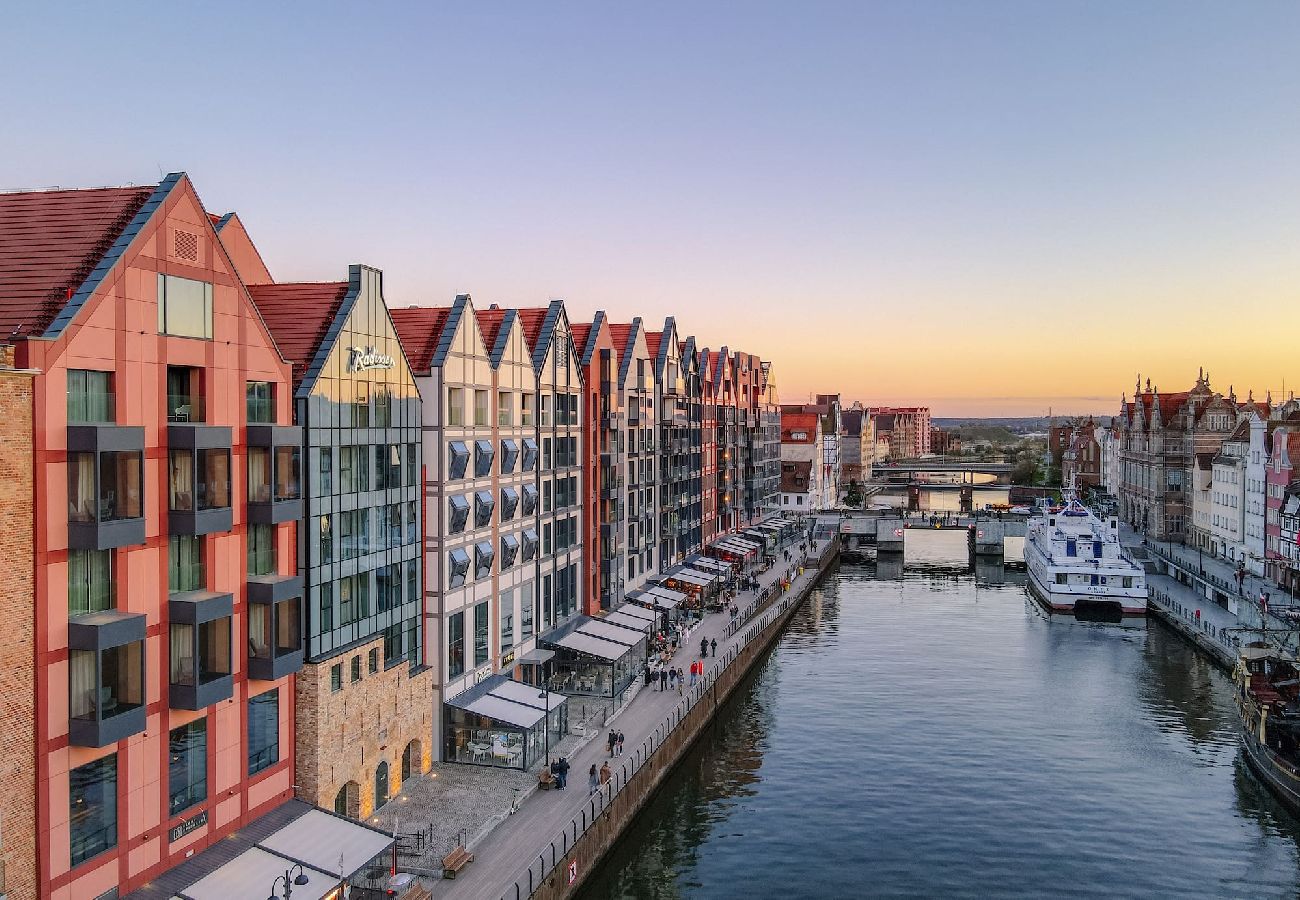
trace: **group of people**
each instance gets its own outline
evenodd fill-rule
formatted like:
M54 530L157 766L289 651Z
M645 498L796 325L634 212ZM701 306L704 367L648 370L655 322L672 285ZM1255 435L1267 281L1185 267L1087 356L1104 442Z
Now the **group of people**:
M676 689L681 693L685 683L686 676L683 670L679 667L658 663L652 672L652 676L657 675L661 691L671 688Z
M607 749L610 757L619 756L623 755L624 734L620 731L610 730L607 737Z

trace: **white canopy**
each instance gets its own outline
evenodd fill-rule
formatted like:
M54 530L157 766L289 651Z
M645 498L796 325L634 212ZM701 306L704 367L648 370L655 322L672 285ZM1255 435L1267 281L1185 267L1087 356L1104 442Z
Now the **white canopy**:
M633 646L641 640L641 635L621 626L602 621L585 622L578 630L578 633L587 634L624 645L628 647Z
M258 898L266 894L271 883L293 865L290 860L258 848L254 847L244 851L229 862L184 889L184 895L193 900L229 900L236 897ZM330 874L304 866L303 872L308 880L306 885L293 885L293 895L309 900L320 900L339 886L338 873ZM338 868L337 855L329 867Z
M549 697L549 709L553 710L566 703L566 697L561 694L543 691L537 687L508 679L492 686L489 695L508 700L512 702L541 710Z
M523 704L489 693L475 699L463 707L467 710L508 724L523 728L529 728L542 719L545 713L541 708Z
M260 846L324 871L337 872L342 859L342 870L349 876L392 845L392 837L321 810L311 810L259 842ZM236 891L231 891L214 900L228 900L233 897L260 896L257 892L249 894ZM293 895L298 896L296 886Z
M591 635L578 632L572 632L553 642L562 647L610 661L616 661L630 651L628 646Z
M657 605L661 609L675 609L679 604L678 600L660 593L646 590L629 593L626 598L630 602L652 609Z
M654 625L652 612L633 605L632 609L639 609L643 612L648 612L651 618L643 618L623 609L607 614L602 620L626 629L631 629L643 633L649 630Z
M655 620L655 615L653 611L634 603L630 604L625 604L621 606L606 618L612 618L613 615L620 614L637 618L649 624L654 624Z

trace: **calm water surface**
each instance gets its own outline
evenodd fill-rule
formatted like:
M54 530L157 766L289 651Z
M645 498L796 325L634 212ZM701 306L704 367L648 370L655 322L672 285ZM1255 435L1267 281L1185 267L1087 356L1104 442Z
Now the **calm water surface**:
M582 898L917 897L1059 896L1296 897L1300 887L1300 829L1247 772L1235 746L1231 681L1160 625L1086 625L1043 614L1024 592L1023 577L996 567L964 572L964 534L931 532L908 536L906 566L843 567L796 617L782 640L588 883Z

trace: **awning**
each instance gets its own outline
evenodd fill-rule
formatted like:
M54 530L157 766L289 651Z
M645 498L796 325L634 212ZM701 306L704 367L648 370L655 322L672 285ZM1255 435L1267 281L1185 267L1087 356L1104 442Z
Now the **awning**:
M626 645L579 632L573 632L558 639L555 643L564 648L612 662L618 660L629 652L631 648Z
M669 610L674 609L681 603L676 599L647 591L630 592L626 597L628 601L650 609L657 607L662 610Z
M655 583L645 585L642 592L661 599L667 601L671 600L675 603L680 603L686 600L689 596L685 593L668 588Z
M553 710L563 705L567 699L564 695L553 692L544 691L539 687L525 684L509 679L491 687L490 695L511 701L517 704L533 707L539 710L546 708ZM544 651L554 656L553 651Z
M624 627L602 621L592 621L583 624L577 633L591 635L606 640L621 644L627 647L632 647L641 640L642 636Z
M748 538L740 536L734 536L728 539L728 542L749 548L753 550L761 550L765 546L757 540L752 538Z
M620 610L608 614L601 620L626 629L631 629L643 633L648 631L654 626L653 613L647 610L641 611L648 612L651 618L645 618Z
M701 571L715 572L729 575L732 569L732 565L722 561L702 556L696 556L687 560L687 565Z
M523 664L544 664L552 660L555 656L554 651L539 648L530 651L516 659L516 663Z
M640 619L645 622L653 625L656 621L655 614L653 611L634 603L625 603L605 618L609 618L616 614L622 614Z
M245 851L220 868L185 888L182 896L195 900L230 900L237 897L259 898L266 894L271 883L293 865L290 860L254 847ZM307 885L293 885L293 896L315 900L320 900L340 885L338 876L304 866L303 873L308 878Z
M702 587L706 587L713 583L717 579L717 575L703 573L693 569L687 568L682 568L668 572L666 578L693 584Z
M349 874L356 871L392 845L392 840L387 834L361 827L346 819L320 810L314 809L259 842L261 847L325 871L338 871L342 859L342 869ZM255 893L250 895L230 891L218 900L228 900L232 897L261 896Z
M544 710L512 701L489 693L478 697L464 706L456 703L454 698L448 702L475 714L482 715L500 722L526 729L530 728L543 718L545 714Z

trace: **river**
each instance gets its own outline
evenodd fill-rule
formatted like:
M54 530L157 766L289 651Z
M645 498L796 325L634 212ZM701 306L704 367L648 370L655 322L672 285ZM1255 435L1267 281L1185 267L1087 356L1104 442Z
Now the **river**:
M1300 829L1245 768L1236 745L1231 681L1161 624L1099 625L1046 616L1025 592L1023 574L1008 573L1006 584L977 583L965 567L965 536L958 532L921 532L907 536L906 566L885 579L871 565L839 568L796 616L786 632L583 888L582 900L613 898L1102 897L1293 897L1300 891Z

